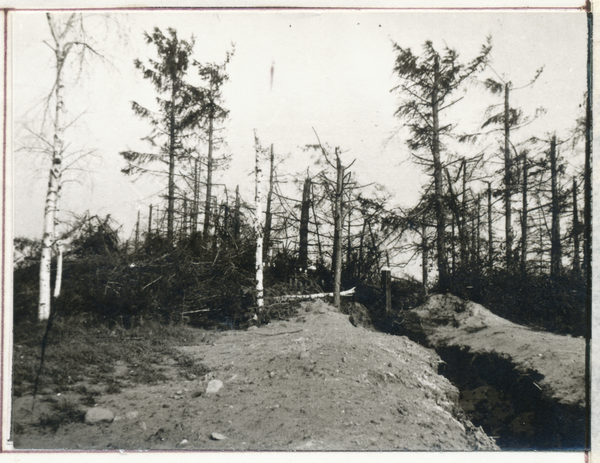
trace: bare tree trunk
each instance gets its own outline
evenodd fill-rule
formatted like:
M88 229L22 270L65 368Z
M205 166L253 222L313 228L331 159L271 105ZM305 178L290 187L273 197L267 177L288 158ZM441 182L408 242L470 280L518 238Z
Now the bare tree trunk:
M265 220L264 234L263 241L263 261L266 261L269 252L270 246L270 239L272 223L272 214L271 209L272 197L274 186L274 155L273 146L271 143L270 156L270 163L269 186L267 197Z
M138 252L139 244L139 235L140 215L140 210L138 209L137 219L136 224L135 234L134 251L136 253Z
M299 267L305 270L308 266L308 241L310 202L311 180L308 174L304 182L301 209L301 215L299 235Z
M573 273L578 274L580 273L580 240L579 236L580 232L580 226L578 214L577 193L577 185L576 180L577 179L573 178L573 223L572 227L573 231L573 244L574 248L573 253Z
M182 234L181 239L185 239L187 235L188 223L187 201L187 196L185 193L183 198L182 229Z
M456 272L456 262L455 241L455 217L453 214L451 217L451 267L452 273Z
M149 209L148 229L148 233L147 238L148 238L148 240L152 233L152 214L153 206L154 205L150 204Z
M72 14L64 30L60 30L60 26L51 14L47 14L47 19L55 44L56 71L54 93L55 98L54 129L52 152L52 158L45 204L43 233L39 280L39 294L38 317L39 321L43 321L49 318L51 307L51 269L52 247L54 239L58 197L61 186L62 166L64 143L64 123L63 119L64 107L63 92L64 86L62 73L65 61L69 52L65 42L65 36L70 22L74 15Z
M315 204L314 200L310 202L315 222L315 233L317 237L317 243L318 247L319 259L322 260L323 258L323 253L320 234L319 227L319 225L317 215L315 209ZM314 199L314 189L312 184L311 185L310 197Z
M592 100L591 92L589 89L586 101L585 159L584 170L584 234L583 257L583 268L589 294L591 301L592 273L592 179ZM588 73L591 73L591 46L588 50ZM591 30L591 24L588 22L588 30ZM592 325L588 323L588 331ZM587 20L591 22L591 13L590 18Z
M477 218L476 234L475 257L475 261L478 272L481 268L481 252L480 248L481 242L481 237L480 233L481 229L481 196L479 193L477 200L476 210L477 210L476 216Z
M433 131L432 150L434 169L435 199L435 209L437 225L437 237L436 244L437 250L438 272L440 291L445 293L448 288L448 264L446 250L446 232L445 215L443 203L443 167L441 162L440 153L439 126L439 104L438 97L439 85L438 80L440 72L439 67L439 58L436 57L434 68L434 82L431 96L432 118L433 125L432 130Z
M427 227L424 222L422 225L422 282L424 291L426 296L428 293L428 252Z
M215 204L214 208L216 212L214 214L214 232L211 243L213 254L217 251L219 236L219 231L221 215L221 208L219 207Z
M191 226L191 233L193 234L198 231L198 222L200 194L200 178L201 170L200 161L198 157L196 157L194 163L194 180L193 201L191 219L192 219Z
M512 249L513 243L512 216L511 195L512 182L511 171L510 140L510 119L509 96L509 83L505 83L504 116L504 140L505 144L504 149L504 184L505 188L504 193L505 210L506 258L506 267L508 271L512 271L513 263Z
M335 200L335 212L334 247L335 262L334 263L334 306L339 310L341 310L341 301L340 297L341 281L342 251L342 230L343 189L344 169L339 156L339 149L336 147L336 162L337 176Z
M240 231L240 203L241 203L239 191L239 185L237 185L236 188L236 195L234 215L234 229L233 231L234 239L237 240L239 239Z
M169 117L169 163L168 186L167 228L167 240L169 243L173 243L174 233L174 218L175 184L175 148L176 144L175 139L175 102L177 89L175 83L175 79L173 79L171 100L171 107Z
M62 242L58 241L57 244L58 249L57 266L55 281L55 285L53 297L56 298L60 296L61 290L62 279L63 263L63 246Z
M528 235L528 163L527 154L524 150L523 155L523 174L522 197L522 207L521 230L521 273L524 277L527 272Z
M213 123L214 116L212 108L209 117L208 146L207 169L205 211L203 230L204 239L207 239L210 227L211 213L211 207L212 201L211 197L212 191L212 182L213 160L213 134L214 130ZM213 89L211 84L211 95Z
M466 190L467 192L466 183L466 168L467 170L466 162L463 157L462 166L463 170L462 187L462 192L461 213L458 219L460 222L459 228L460 250L460 262L461 266L465 271L468 266L468 236L466 228L466 218L467 214L466 199Z
M491 185L492 184L488 183L487 198L488 196L488 209L487 213L488 223L488 264L490 273L493 269L493 240L492 217L492 194Z
M561 260L562 256L560 230L560 207L558 193L558 174L556 148L556 136L553 136L551 142L550 153L551 175L552 207L551 242L551 276L557 276L561 271Z
M262 215L262 202L261 192L262 170L260 166L260 146L255 134L256 145L255 149L256 153L255 162L255 206L256 210L255 225L255 230L257 242L256 257L256 299L258 310L260 313L264 305L263 296L263 256L262 247L263 243L262 228L260 223Z

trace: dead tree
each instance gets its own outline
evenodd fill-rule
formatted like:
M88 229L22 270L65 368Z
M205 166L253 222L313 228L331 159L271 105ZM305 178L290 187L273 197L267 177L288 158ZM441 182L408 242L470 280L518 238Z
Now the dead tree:
M300 227L299 244L299 267L305 270L308 266L308 248L309 216L311 203L310 199L311 187L311 179L308 173L304 182L301 209Z

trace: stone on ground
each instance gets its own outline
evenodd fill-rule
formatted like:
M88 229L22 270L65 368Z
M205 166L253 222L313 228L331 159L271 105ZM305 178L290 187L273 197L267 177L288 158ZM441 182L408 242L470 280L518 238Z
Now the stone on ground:
M115 416L113 412L107 409L96 407L97 408L92 408L87 411L85 417L85 422L88 424L96 424L102 422L112 422Z

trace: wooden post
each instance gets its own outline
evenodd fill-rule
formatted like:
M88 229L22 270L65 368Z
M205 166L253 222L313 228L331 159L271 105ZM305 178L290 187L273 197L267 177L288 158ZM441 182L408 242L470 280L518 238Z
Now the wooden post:
M382 288L385 295L385 314L390 315L392 310L391 305L391 269L387 266L382 268L381 273L382 271Z
M154 205L150 204L149 208L149 212L148 229L148 238L152 233L152 212L153 206Z

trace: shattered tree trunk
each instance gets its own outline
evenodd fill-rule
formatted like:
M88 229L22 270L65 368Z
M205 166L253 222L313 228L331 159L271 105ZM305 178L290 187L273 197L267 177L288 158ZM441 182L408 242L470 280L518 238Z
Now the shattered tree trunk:
M152 233L152 214L153 206L154 205L150 204L149 209L148 229L147 236L147 240L148 240Z
M169 162L168 185L168 196L167 219L167 241L172 244L174 237L174 218L175 184L175 149L176 145L175 138L175 103L177 92L176 79L172 79L171 90L171 107L169 117Z
M198 218L199 212L200 190L200 182L201 168L200 161L198 157L196 157L194 163L194 179L193 202L193 208L191 216L192 220L191 227L191 233L193 234L198 231Z
M272 221L272 214L271 209L272 197L274 185L274 157L273 144L271 144L270 155L270 163L269 186L267 197L265 220L264 234L263 239L263 261L266 261L269 252L270 244L270 240Z
M236 195L234 215L234 229L233 233L235 241L236 240L238 240L240 235L240 203L241 203L239 191L239 185L237 185L236 188Z
M521 274L525 276L527 272L528 235L528 165L528 161L526 152L523 152L523 174L522 197L522 206L521 229L521 260L520 264L521 270Z
M334 216L335 220L334 239L334 254L335 258L334 265L334 305L339 311L341 308L340 290L341 286L342 248L342 229L343 189L344 169L339 156L339 149L336 147L336 164L337 176L335 200L335 207Z
M509 96L509 83L505 83L504 114L504 178L505 226L505 233L506 237L505 241L506 251L506 267L508 271L512 270L513 264L513 258L512 251L513 241L512 218L511 193L512 180L511 175L510 139L510 119Z
M212 182L213 160L213 135L214 129L213 125L214 113L214 109L211 107L209 118L208 139L207 175L206 180L206 187L205 212L203 228L203 235L205 239L207 239L210 226L212 198ZM213 86L211 81L211 95L213 91Z
M425 295L429 294L428 293L428 252L427 227L424 222L422 225L422 282Z
M308 266L308 235L310 204L311 180L309 176L307 176L304 182L301 209L301 213L299 237L299 267L306 270Z
M554 135L551 140L550 154L551 174L551 190L552 194L551 207L552 216L551 229L551 276L557 276L561 271L561 262L562 254L560 236L560 207L558 193L558 173L556 149L556 138Z
M469 263L468 248L468 236L466 228L467 205L466 196L467 189L466 180L466 170L467 168L465 159L463 157L462 164L463 169L462 190L461 214L458 218L460 224L459 227L460 251L460 261L462 269L466 269Z
M139 244L139 235L140 215L140 210L138 209L137 219L136 224L135 234L134 251L136 253L138 252Z
M490 272L493 270L493 240L492 217L492 194L491 185L492 184L488 183L488 188L487 192L488 204L487 216L488 220L488 264Z
M580 241L579 236L580 230L580 226L578 214L577 193L577 185L575 177L573 179L573 192L572 190L573 198L573 226L572 224L573 232L573 244L574 248L573 253L573 261L572 265L573 269L573 273L578 274L580 273Z

